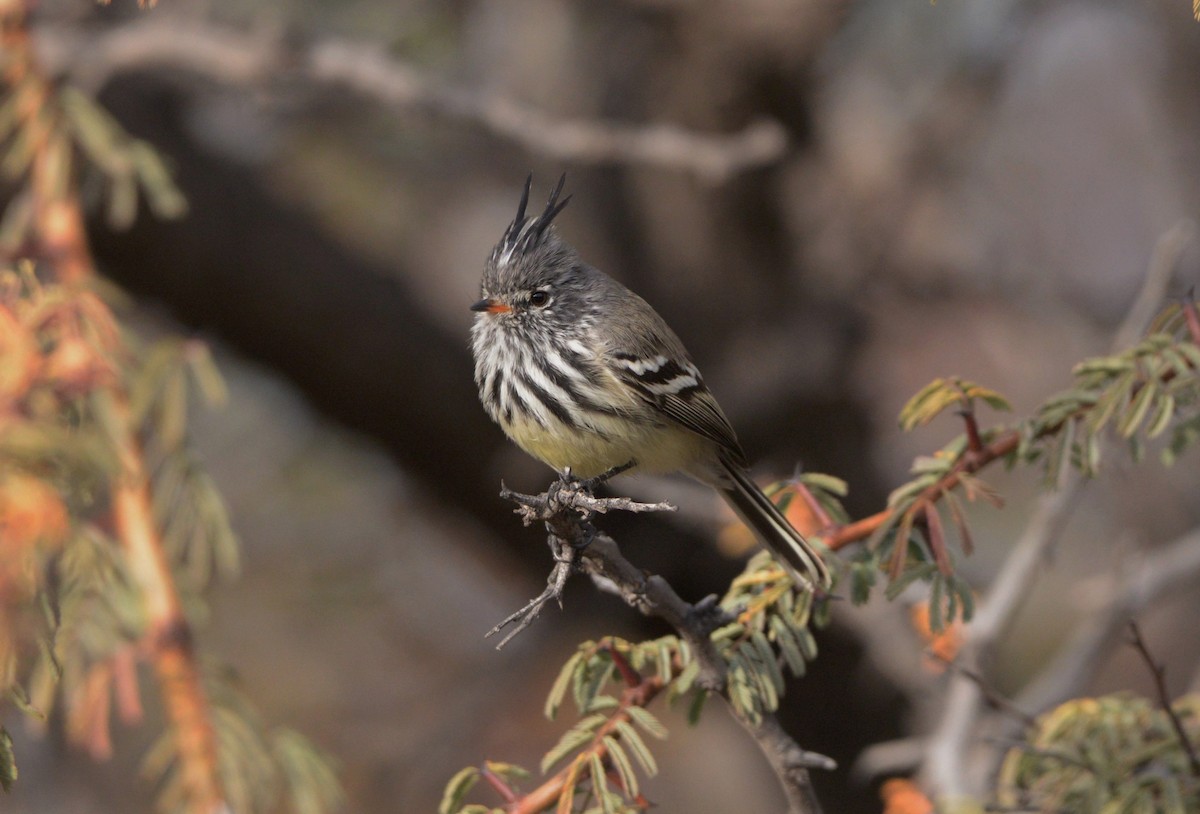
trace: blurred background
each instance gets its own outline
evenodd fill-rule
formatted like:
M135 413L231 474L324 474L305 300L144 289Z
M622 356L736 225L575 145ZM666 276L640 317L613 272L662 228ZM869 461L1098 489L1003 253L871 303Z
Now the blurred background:
M98 213L90 235L103 271L133 297L146 332L180 331L210 340L233 390L227 409L193 418L194 445L226 497L245 551L243 578L216 590L200 645L230 666L270 721L291 723L339 758L352 812L433 811L451 774L486 757L534 766L565 726L540 716L548 686L579 640L610 634L647 637L666 632L580 580L569 585L565 610L549 612L501 653L482 634L540 590L552 564L540 531L523 528L497 495L500 483L537 492L550 473L507 443L476 401L467 339L483 261L512 217L527 172L540 199L564 171L572 198L557 227L585 258L645 296L684 338L766 483L801 466L847 479L854 516L877 511L913 461L961 431L951 415L912 435L900 435L894 418L906 399L935 376L959 375L1005 392L1021 417L1068 383L1072 363L1106 350L1165 232L1200 212L1200 28L1185 0L841 0L518 0L162 1L157 9L44 0L35 27L45 66L95 94L124 127L168 158L191 211L173 223L142 216L130 231L113 232ZM921 644L902 607L880 601L863 610L839 607L812 672L787 695L783 720L803 747L835 757L841 768L815 780L828 812L878 812L877 779L852 770L864 747L929 729L942 679L922 672ZM1084 587L1200 522L1195 457L1175 467L1114 465L1092 487L1001 651L997 689L1013 695L1080 620ZM783 799L754 746L715 704L695 731L663 709L672 737L659 751L662 773L643 790L669 812L778 811ZM634 563L665 576L690 601L723 589L740 564L712 543L729 519L707 492L675 479L619 481L621 492L680 503L677 517L604 518ZM116 766L93 766L55 739L20 736L22 780L5 809L22 813L148 810L153 790L129 782L152 729L119 732ZM983 590L1026 520L1036 474L988 472L1007 508L972 507L978 551L963 570ZM1142 621L1176 694L1197 682L1196 592L1157 603ZM1081 691L1150 690L1145 669L1118 641ZM1200 248L1185 247L1168 293L1179 296L1198 280Z

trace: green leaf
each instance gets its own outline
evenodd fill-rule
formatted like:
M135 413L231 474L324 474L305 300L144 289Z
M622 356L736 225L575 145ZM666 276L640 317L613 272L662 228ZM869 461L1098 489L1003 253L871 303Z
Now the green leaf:
M770 620L770 624L775 637L775 643L792 673L798 677L803 676L806 669L806 663L800 650L798 642L789 625L779 616L773 615Z
M692 688L694 682L700 671L700 666L699 662L695 660L691 660L684 667L678 676L671 684L671 692L677 697L684 695Z
M639 790L637 777L629 757L616 739L610 735L603 736L602 742L606 748L608 756L617 773L626 794L631 797L636 797Z
M229 392L225 380L213 359L210 347L205 342L191 341L187 343L184 357L189 371L206 403L211 407L222 407L228 402Z
M1174 416L1176 404L1175 399L1170 393L1164 393L1158 402L1154 413L1150 419L1146 431L1146 437L1152 439L1158 437L1166 430Z
M186 214L188 209L186 198L175 183L166 165L157 151L144 141L136 140L127 147L128 157L145 194L146 201L154 215L162 219L176 219Z
M616 729L620 735L622 741L632 753L647 776L654 776L658 771L657 763L648 747L637 731L628 723L628 722L620 721L616 724Z
M18 778L18 770L16 764L12 738L4 727L0 725L0 787L6 792L11 791L13 785Z
M799 478L800 482L812 489L823 491L844 498L848 493L849 489L847 481L828 474L811 472L801 474Z
M1183 453L1200 439L1200 412L1187 419L1178 423L1174 428L1168 448L1163 451L1162 458L1165 465L1170 466L1174 464Z
M1096 475L1099 471L1101 460L1101 446L1099 437L1093 433L1087 436L1085 445L1086 461L1086 466L1085 473L1091 476Z
M896 599L907 587L918 580L927 579L937 571L937 566L933 563L926 562L913 565L907 569L886 588L885 596L890 601Z
M875 561L867 563L856 563L850 566L851 592L851 602L856 605L862 605L869 601L871 591L875 583L878 565Z
M905 431L909 431L917 426L926 423L939 412L944 409L947 390L947 382L941 378L937 378L916 393L902 408L899 415L899 425ZM958 394L954 392L954 398L957 399Z
M785 679L778 662L776 654L764 634L758 630L754 630L750 640L757 652L757 660L763 667L772 689L774 695L780 696L784 694L786 686ZM778 706L777 702L771 706L772 710Z
M554 720L567 692L579 663L583 656L582 650L573 654L560 671L552 686L544 707L544 714L549 720Z
M703 707L709 692L702 690L694 692L692 700L687 712L687 721L689 725L694 726L698 724Z
M586 717L578 722L562 736L556 745L544 755L540 765L540 769L543 775L570 753L593 739L597 730L607 719L605 715L595 714Z
M1144 384L1134 395L1129 408L1120 419L1117 426L1117 431L1120 436L1128 438L1134 434L1143 422L1158 392L1157 382L1152 379Z
M1093 432L1097 432L1105 426L1113 416L1121 405L1127 401L1133 388L1137 382L1137 373L1131 369L1123 372L1108 386L1098 399L1087 419L1089 427Z
M975 601L973 592L969 583L961 579L956 579L956 584L962 607L961 613L963 622L967 623L973 618L975 610Z
M616 814L617 810L610 795L606 794L608 786L606 774L601 760L597 752L592 752L589 756L591 775L594 793L601 802L605 814Z
M20 683L12 683L4 692L14 704L24 713L40 721L46 721L46 714L32 705L24 688Z
M1133 364L1131 360L1123 355L1118 356L1098 357L1085 360L1075 365L1071 373L1078 378L1092 374L1114 375L1127 372L1132 369Z
M130 171L109 175L107 219L109 227L115 231L123 231L131 227L136 218L138 199L136 178Z
M331 759L300 734L290 729L281 729L273 733L271 739L271 752L285 779L285 793L290 802L288 810L297 814L323 814L341 809L344 802L344 794Z
M575 677L573 684L574 698L577 708L581 713L587 710L592 700L608 681L614 667L611 658L603 654L596 654L585 660L580 669L576 670Z
M625 709L633 722L650 735L660 740L666 740L669 734L666 727L651 713L643 707L631 706Z

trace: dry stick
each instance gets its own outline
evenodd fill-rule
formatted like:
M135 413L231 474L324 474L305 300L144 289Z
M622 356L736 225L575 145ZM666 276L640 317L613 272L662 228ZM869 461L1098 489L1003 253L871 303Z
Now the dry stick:
M706 133L663 124L632 125L606 120L557 116L509 97L437 81L392 56L377 44L328 39L308 45L286 45L276 32L249 32L192 19L156 19L158 15L95 34L82 35L60 29L47 31L46 59L95 92L120 71L168 67L186 70L229 85L258 85L298 78L319 85L344 87L381 104L429 113L475 125L531 151L560 160L586 164L641 164L691 173L702 181L718 185L746 171L779 162L787 152L787 134L780 122L765 118L731 134Z
M1200 759L1178 715L1174 709L1169 696L1165 680L1165 667L1154 659L1143 637L1137 622L1131 619L1128 624L1132 639L1132 643L1144 660L1154 679L1159 702L1167 715L1180 741L1181 746L1187 755L1192 773L1195 777L1200 778Z
M218 774L216 739L209 706L192 646L192 638L158 529L155 524L143 456L132 425L127 394L117 387L99 393L99 404L110 413L118 430L116 441L122 471L113 486L112 500L116 531L142 599L148 625L144 641L159 684L165 710L175 735L182 783L192 810L206 814L226 808ZM33 202L32 234L37 256L46 261L61 284L85 285L94 274L70 162L70 145L60 133L47 129L32 145L29 186ZM22 79L33 84L43 107L52 104L53 91L34 62L27 17L22 6L12 3L1 10L7 13L3 45L10 58L7 83Z
M981 676L996 642L1007 631L1033 584L1048 549L1059 536L1080 495L1084 477L1072 469L1064 468L1056 491L1042 496L1032 518L994 581L965 634L967 638L959 657L967 669ZM942 717L929 742L921 774L933 795L949 798L982 796L993 761L972 761L971 746L976 743L984 697L979 684L959 673L952 677ZM1159 240L1138 296L1114 336L1112 344L1116 350L1133 343L1163 298L1176 263L1191 234L1190 224L1180 224L1168 231ZM991 448L985 448L981 456L987 458Z

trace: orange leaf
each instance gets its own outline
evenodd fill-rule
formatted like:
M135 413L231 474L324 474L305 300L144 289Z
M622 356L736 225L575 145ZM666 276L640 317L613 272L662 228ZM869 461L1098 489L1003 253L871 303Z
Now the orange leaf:
M881 798L884 803L884 814L933 814L934 808L932 803L911 780L900 778L893 778L884 782L880 791Z
M953 661L962 645L964 634L962 622L958 619L948 624L942 633L934 633L931 628L928 602L921 602L914 605L910 612L912 624L926 645L926 649L931 652L934 658L926 660L926 668L932 673L941 673L945 668L945 662Z

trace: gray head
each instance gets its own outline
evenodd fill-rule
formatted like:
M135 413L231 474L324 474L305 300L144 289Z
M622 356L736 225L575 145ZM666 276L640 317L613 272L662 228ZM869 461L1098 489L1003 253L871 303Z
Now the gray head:
M583 263L574 249L559 238L552 227L552 221L569 202L570 196L559 199L565 183L565 173L551 194L541 215L527 217L526 213L533 175L527 178L515 217L485 263L481 288L482 299L471 306L472 310L494 316L502 316L519 321L549 319L569 320L581 316L581 296L595 272Z

